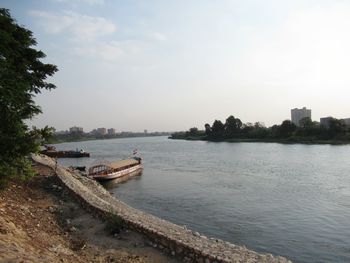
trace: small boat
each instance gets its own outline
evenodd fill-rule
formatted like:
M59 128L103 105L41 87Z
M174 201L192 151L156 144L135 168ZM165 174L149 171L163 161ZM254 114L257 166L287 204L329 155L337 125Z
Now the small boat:
M57 158L75 158L86 157L90 157L90 153L86 152L83 149L79 150L77 148L74 152L73 150L67 151L57 151L55 147L54 146L50 146L44 145L45 149L40 152L50 157Z
M141 158L139 157L133 157L129 159L126 159L114 162L102 162L89 168L88 173L88 177L91 178L101 181L106 180L118 179L124 177L126 177L131 174L137 171L142 170Z

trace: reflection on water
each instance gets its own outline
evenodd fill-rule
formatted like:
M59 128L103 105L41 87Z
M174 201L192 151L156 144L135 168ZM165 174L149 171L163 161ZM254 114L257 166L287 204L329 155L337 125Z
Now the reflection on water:
M130 205L207 235L217 237L238 244L245 245L253 250L281 255L298 262L350 262L350 178L349 174L350 160L350 146L310 145L287 145L272 143L217 143L170 140L164 137L91 141L56 145L58 149L68 149L83 148L91 153L92 157L88 159L60 160L64 165L88 165L97 159L116 160L123 159L129 156L134 148L139 149L144 161L143 175L109 190Z
M101 184L108 190L115 189L118 185L127 181L133 180L137 180L141 179L140 177L142 174L142 170L139 170L135 171L126 176L123 176L123 177L110 180L100 181Z

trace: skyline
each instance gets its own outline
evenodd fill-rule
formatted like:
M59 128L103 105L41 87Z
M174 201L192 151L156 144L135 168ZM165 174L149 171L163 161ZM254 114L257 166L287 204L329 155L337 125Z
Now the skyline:
M88 130L98 127L113 127L119 130L141 131L145 129L170 131L183 130L193 127L201 128L206 123L219 119L223 121L231 114L245 122L263 121L267 127L290 118L290 109L304 107L311 108L314 121L324 117L349 118L350 108L347 99L350 77L346 71L350 64L350 38L346 32L350 23L350 4L343 1L294 1L290 3L286 1L244 1L222 1L218 2L204 1L151 1L146 3L142 1L73 0L51 0L47 1L3 1L3 7L8 8L17 22L32 31L40 49L47 55L46 62L56 64L59 70L52 79L58 89L38 95L36 100L44 111L31 124L41 127L47 125L63 130L76 125Z

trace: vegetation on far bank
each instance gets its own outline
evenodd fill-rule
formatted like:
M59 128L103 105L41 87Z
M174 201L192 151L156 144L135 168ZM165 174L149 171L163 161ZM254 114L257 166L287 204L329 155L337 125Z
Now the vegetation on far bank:
M350 128L346 126L343 121L334 118L329 121L327 127L319 124L318 122L314 122L309 118L302 119L299 126L297 126L289 120L285 120L279 125L275 125L268 127L259 122L253 123L243 123L240 119L230 115L224 123L219 120L215 120L212 125L208 124L208 123L204 125L204 130L199 130L198 128L194 127L185 132L181 132L173 133L169 138L174 139L197 140L211 141L242 142L268 142L291 143L320 144L345 144L350 143Z
M30 163L27 158L29 154L37 151L40 141L51 133L51 129L47 127L41 130L35 128L31 129L26 125L25 121L31 119L42 111L40 107L34 103L34 99L36 95L40 94L42 90L50 90L56 88L54 84L47 82L47 77L52 76L57 70L57 66L50 64L44 64L41 60L46 57L44 53L33 48L37 43L33 36L32 32L21 26L12 18L8 9L0 8L0 113L0 188L5 185L9 178L16 178L25 179L33 174Z

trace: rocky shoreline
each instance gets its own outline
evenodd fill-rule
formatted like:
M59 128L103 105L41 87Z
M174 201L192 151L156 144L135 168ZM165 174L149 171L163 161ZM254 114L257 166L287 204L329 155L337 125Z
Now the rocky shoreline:
M208 238L192 231L138 210L131 207L113 197L100 185L96 182L87 178L71 173L64 167L58 166L56 172L62 187L66 189L88 210L93 214L102 218L107 218L112 216L116 216L121 218L129 228L143 234L153 242L153 245L165 253L184 262L206 262L204 263L219 262L291 262L285 258L268 254L260 254L250 250L242 246L238 246L218 239ZM51 159L47 157L35 155L32 159L36 162L55 169L55 162Z

